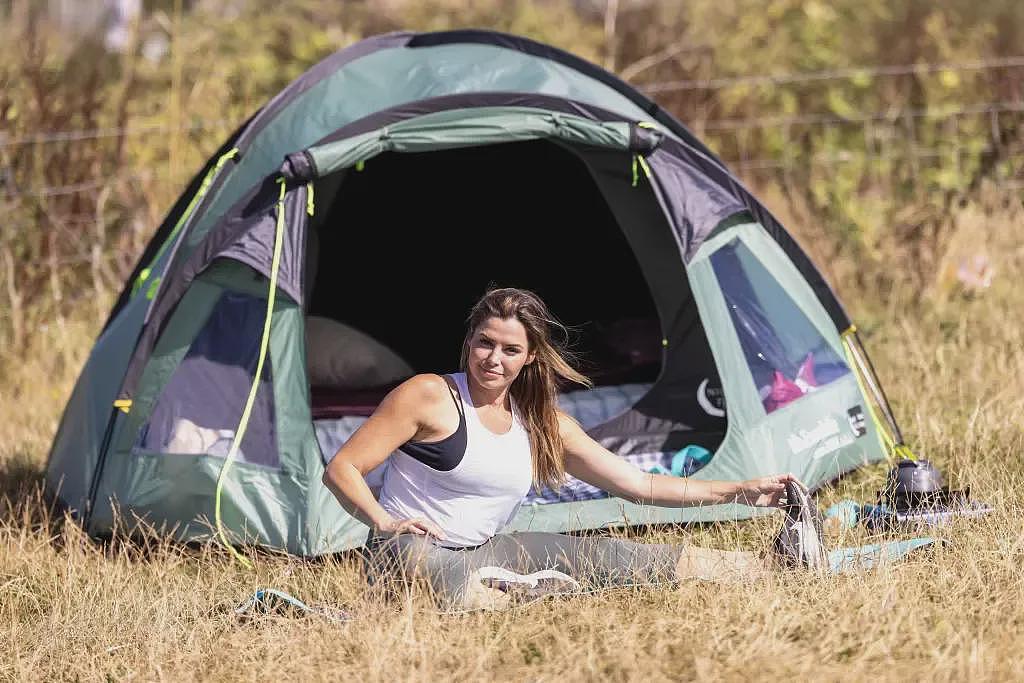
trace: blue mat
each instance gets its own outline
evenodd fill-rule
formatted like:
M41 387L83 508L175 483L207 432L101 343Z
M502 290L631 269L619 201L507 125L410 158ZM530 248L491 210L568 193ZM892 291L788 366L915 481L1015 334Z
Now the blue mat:
M835 549L829 552L828 557L831 571L838 573L843 573L872 568L881 563L895 561L916 550L929 546L942 543L941 539L925 537L898 541L892 541L855 547Z

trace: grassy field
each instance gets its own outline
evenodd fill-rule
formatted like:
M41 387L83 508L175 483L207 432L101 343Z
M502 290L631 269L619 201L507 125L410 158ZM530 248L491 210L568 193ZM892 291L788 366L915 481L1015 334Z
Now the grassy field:
M948 263L980 250L989 254L997 270L992 287L970 295L951 282L940 264L929 284L863 292L855 286L858 263L842 261L826 264L842 298L865 329L866 341L911 445L941 466L954 486L970 485L976 497L996 505L999 511L981 520L964 520L940 532L951 544L903 562L860 574L828 577L783 573L744 586L689 582L674 589L631 589L537 604L507 613L441 616L420 596L388 603L365 592L356 560L343 557L315 563L262 555L248 571L217 549L187 550L169 544L96 546L78 527L48 513L39 496L45 458L60 412L100 321L58 321L33 335L29 348L5 350L0 365L0 679L89 680L220 680L289 679L395 680L760 679L773 678L983 680L1017 679L1024 645L1024 435L1024 327L1019 319L1024 308L1024 224L1018 198L1010 203L960 209L940 263ZM241 624L230 610L258 586L286 590L306 601L347 608L356 618L342 627L321 620L266 617ZM778 523L773 519L672 532L674 538L726 548L762 548ZM819 495L823 505L847 496L871 501L887 469L881 464L857 473ZM829 543L848 546L869 539L861 532L846 532Z

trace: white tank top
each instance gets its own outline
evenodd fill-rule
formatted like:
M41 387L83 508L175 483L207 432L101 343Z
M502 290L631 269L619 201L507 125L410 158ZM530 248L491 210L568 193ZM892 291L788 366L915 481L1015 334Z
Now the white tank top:
M511 429L503 435L495 434L483 425L471 401L465 373L452 374L458 389L461 412L460 421L466 429L466 446L461 458L453 468L447 471L434 468L399 449L390 458L379 500L382 507L394 517L400 519L421 517L436 523L447 535L439 544L452 547L475 546L486 542L511 521L532 484L532 461L529 437L520 420L514 404Z

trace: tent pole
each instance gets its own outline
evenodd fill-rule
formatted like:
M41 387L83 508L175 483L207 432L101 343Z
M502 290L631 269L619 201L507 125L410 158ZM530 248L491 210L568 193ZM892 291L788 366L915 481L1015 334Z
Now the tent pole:
M887 397L878 380L876 372L858 335L856 326L852 326L844 335L848 338L851 351L872 392L873 396L881 409L892 434L897 447L906 445L902 433L896 421Z
M111 438L119 409L114 406L111 411L98 454L97 464L90 483L86 506L82 516L82 527L88 535L99 486L101 482Z

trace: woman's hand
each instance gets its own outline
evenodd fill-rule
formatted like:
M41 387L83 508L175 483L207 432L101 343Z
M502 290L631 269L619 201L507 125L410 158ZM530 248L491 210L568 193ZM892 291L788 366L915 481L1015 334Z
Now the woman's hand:
M740 489L736 496L736 502L755 507L780 507L784 498L787 481L800 482L791 474L782 474L748 480L740 483Z
M439 540L444 540L445 536L442 530L434 523L428 520L420 518L398 520L392 519L379 525L378 529L382 534L395 535L408 534L432 536Z

